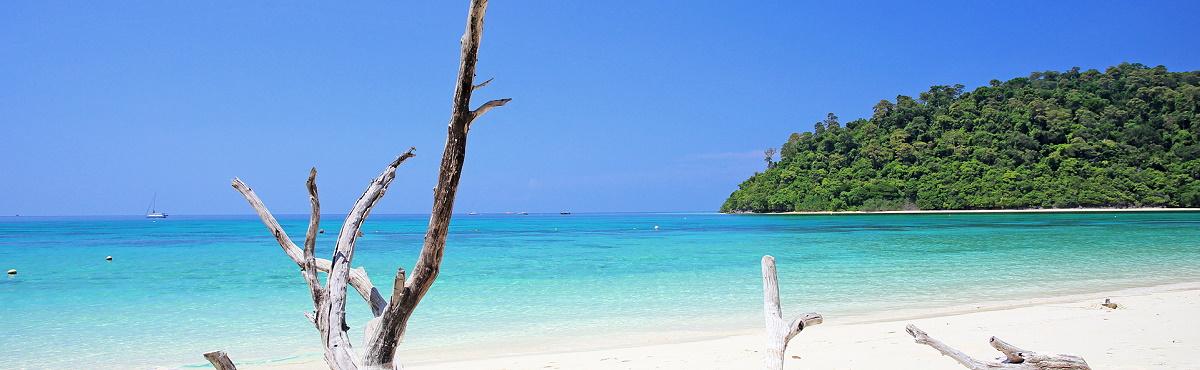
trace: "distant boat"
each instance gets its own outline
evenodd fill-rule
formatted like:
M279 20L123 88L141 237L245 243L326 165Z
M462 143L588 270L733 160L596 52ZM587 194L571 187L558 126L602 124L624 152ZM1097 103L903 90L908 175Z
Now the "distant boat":
M163 218L167 218L167 214L160 212L156 211L156 192L145 216L147 218L158 219Z
M467 213L469 214L467 215L478 215L478 213L477 212L472 211Z
M518 212L518 215L528 215L528 212L527 212L521 211L523 212Z
M566 210L562 211L560 211L560 215L570 215L571 213L570 211Z

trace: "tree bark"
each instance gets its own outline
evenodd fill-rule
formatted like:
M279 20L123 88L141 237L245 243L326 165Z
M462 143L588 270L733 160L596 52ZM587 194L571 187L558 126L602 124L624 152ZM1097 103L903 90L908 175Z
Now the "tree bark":
M1021 370L1090 370L1089 366L1083 358L1076 356L1059 354L1049 355L1023 350L995 337L991 337L989 341L992 346L1006 356L1001 362L986 362L978 360L931 337L926 333L910 323L905 330L914 338L916 343L927 345L937 350L943 355L950 357L963 366L972 370L994 370L998 369Z
M823 317L816 313L808 313L798 316L790 322L785 322L782 315L778 286L777 272L774 258L768 255L763 257L761 262L762 266L764 306L764 313L766 332L766 338L764 358L764 367L769 370L782 370L783 366L785 353L788 342L808 326L819 324L823 322Z

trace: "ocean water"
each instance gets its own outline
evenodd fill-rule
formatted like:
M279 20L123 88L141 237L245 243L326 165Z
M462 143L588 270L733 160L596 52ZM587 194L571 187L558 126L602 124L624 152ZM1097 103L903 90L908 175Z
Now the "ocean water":
M761 319L760 257L766 253L777 257L785 315L814 310L832 319L885 310L944 306L1200 280L1200 213L1010 214L779 216L691 214L460 215L454 219L441 275L412 320L402 354L435 361L439 353L465 353L481 348L519 351L539 343L585 343L588 336L615 338L655 332L676 332L702 335L757 328ZM319 359L317 336L302 314L312 305L298 270L253 216L175 217L155 221L134 217L50 218L0 217L0 269L19 269L19 275L0 278L0 363L4 368L107 369L191 368L206 365L199 353L223 348L237 361L260 363ZM381 291L389 291L395 267L412 267L428 220L425 216L375 215L367 222L354 263L366 268ZM328 257L341 216L326 214L317 254ZM353 292L349 301L351 333L359 333L370 313ZM306 216L280 217L298 245L302 242Z

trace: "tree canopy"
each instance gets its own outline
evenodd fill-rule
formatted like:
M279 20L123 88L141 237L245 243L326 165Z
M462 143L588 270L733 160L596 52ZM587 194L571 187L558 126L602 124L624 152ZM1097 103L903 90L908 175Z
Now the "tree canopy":
M962 85L932 87L915 98L901 95L894 101L883 100L875 104L872 117L841 123L832 112L815 125L812 132L792 133L779 151L781 159L742 182L721 207L721 212L758 212L929 209L993 209L1107 207L1200 207L1200 71L1170 72L1165 68L1126 63L1105 69L1036 72L1003 82L995 80L968 93Z

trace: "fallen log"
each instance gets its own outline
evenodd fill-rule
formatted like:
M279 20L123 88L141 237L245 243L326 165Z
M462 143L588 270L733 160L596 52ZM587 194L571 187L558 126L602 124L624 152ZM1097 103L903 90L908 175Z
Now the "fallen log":
M996 337L991 337L989 341L992 347L1005 355L1004 359L998 362L986 362L975 359L931 337L926 333L910 323L905 330L914 338L916 343L927 345L937 350L943 355L950 357L967 368L973 370L991 370L1000 369L1023 370L1090 370L1089 366L1082 357L1070 355L1057 354L1047 355L1021 349L1010 344Z

